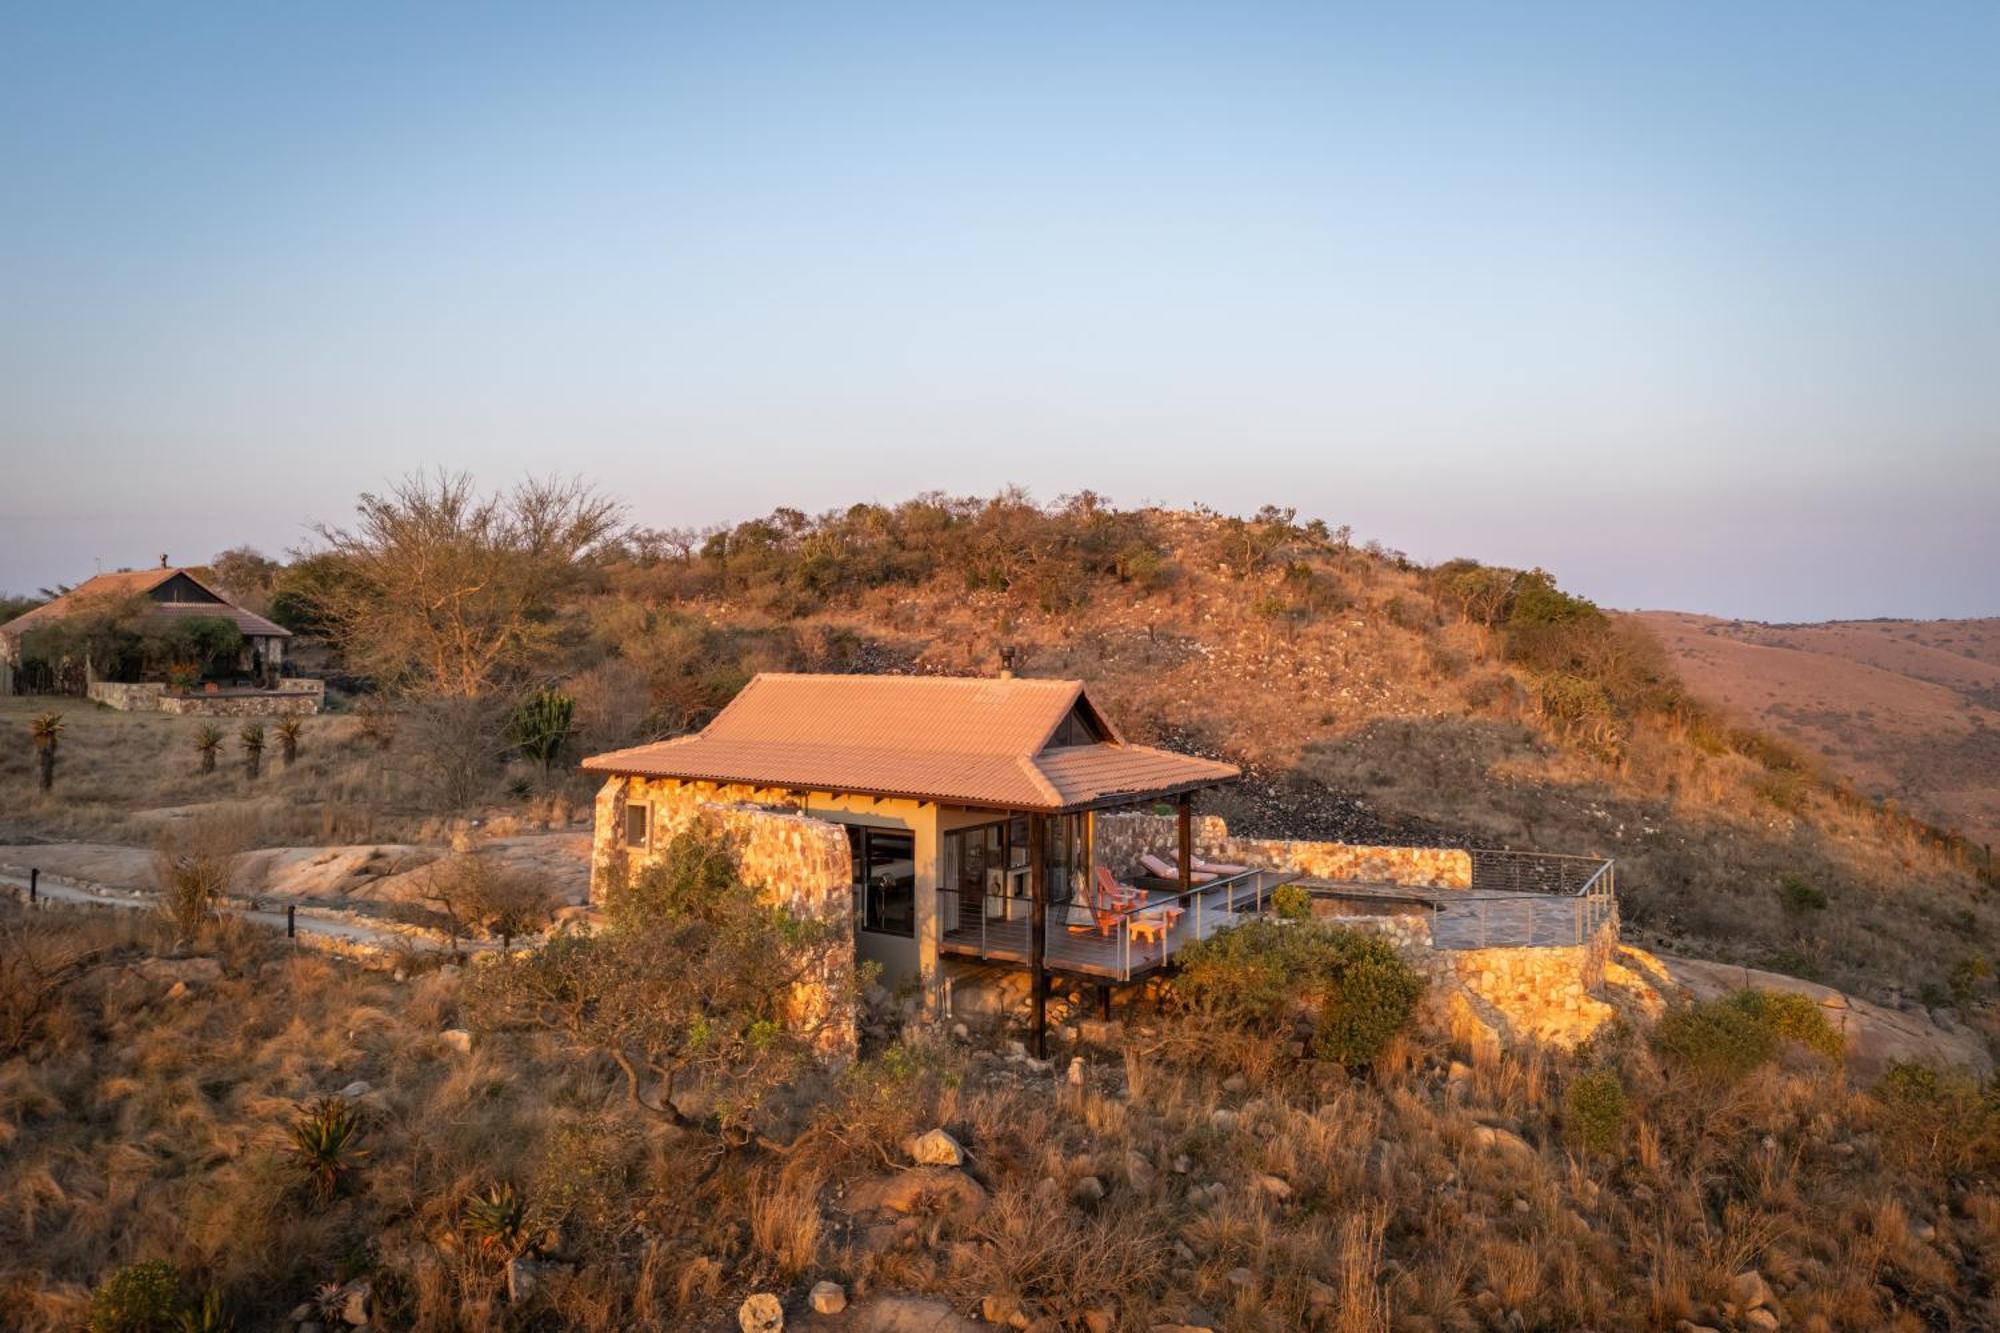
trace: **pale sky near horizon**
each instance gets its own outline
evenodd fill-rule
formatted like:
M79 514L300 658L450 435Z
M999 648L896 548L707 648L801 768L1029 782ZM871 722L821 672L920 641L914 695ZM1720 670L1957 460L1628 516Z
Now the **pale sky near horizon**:
M0 12L0 592L249 543L276 554L401 473L442 464L500 486L534 471L584 474L656 527L1023 483L1042 499L1089 486L1123 503L1288 504L1418 556L1543 565L1601 603L1771 618L2000 615L2000 5L1982 4L933 4L10 6Z

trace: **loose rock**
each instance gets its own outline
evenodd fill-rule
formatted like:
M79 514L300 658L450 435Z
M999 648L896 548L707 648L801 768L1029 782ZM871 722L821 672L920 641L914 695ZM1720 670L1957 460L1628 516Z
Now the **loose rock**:
M776 1333L784 1327L785 1319L782 1305L776 1295L759 1292L748 1297L739 1308L738 1321L742 1333Z

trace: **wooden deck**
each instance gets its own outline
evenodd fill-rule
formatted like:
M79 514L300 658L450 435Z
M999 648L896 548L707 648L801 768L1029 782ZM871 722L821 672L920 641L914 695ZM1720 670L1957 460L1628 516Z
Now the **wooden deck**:
M1049 905L1044 965L1051 971L1097 980L1126 981L1149 975L1166 965L1187 942L1212 935L1268 902L1271 890L1291 877L1276 872L1254 871L1193 892L1184 899L1152 898L1153 905L1170 900L1184 907L1180 917L1160 941L1133 936L1123 920L1107 934L1096 929L1077 931L1068 927L1068 902ZM967 920L961 899L960 925L942 935L939 948L944 955L1027 966L1030 960L1030 925L1027 902L1011 899L1012 919Z

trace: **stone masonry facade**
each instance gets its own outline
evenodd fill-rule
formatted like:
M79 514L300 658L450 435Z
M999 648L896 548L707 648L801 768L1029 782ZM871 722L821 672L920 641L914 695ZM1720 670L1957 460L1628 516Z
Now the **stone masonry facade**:
M850 849L845 833L836 825L790 812L730 802L724 794L663 780L613 776L602 785L595 800L590 900L597 905L627 877L655 861L674 836L698 824L720 834L735 855L744 885L802 916L831 924L840 939L851 940L854 928ZM851 951L838 951L837 970L797 996L800 1010L816 1019L828 996L849 990L855 964ZM647 847L635 853L624 842L626 808L633 802L644 803L650 811ZM850 1010L830 1025L826 1045L837 1052L852 1053L857 1040L856 1017Z
M1289 871L1306 877L1436 888L1463 888L1471 885L1471 855L1463 849L1368 846L1326 842L1246 838L1230 834L1225 820L1213 815L1195 817L1191 830L1194 853L1199 859ZM1176 817L1138 813L1100 814L1096 820L1097 858L1119 875L1135 871L1142 853L1149 852L1173 861L1178 837Z

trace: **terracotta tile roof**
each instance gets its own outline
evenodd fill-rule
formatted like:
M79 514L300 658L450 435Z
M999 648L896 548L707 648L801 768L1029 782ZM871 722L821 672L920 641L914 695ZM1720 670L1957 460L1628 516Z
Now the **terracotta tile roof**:
M760 673L701 733L588 758L582 767L599 772L928 799L972 805L1053 811L1186 790L1239 777L1234 766L1126 743L1088 699L1081 682L1033 679L799 675ZM1081 706L1111 740L1059 747L1048 744L1065 719Z
M0 635L15 636L43 621L67 615L78 602L90 599L144 595L180 574L221 599L215 603L157 602L147 618L157 615L203 615L231 619L246 636L292 637L291 632L263 617L228 602L188 570L171 566L97 574L56 598L0 625Z

